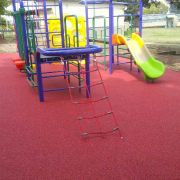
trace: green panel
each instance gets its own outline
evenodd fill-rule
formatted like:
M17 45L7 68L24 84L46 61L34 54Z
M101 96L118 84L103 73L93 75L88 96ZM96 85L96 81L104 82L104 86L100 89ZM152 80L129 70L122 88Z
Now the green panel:
M16 22L17 39L18 46L19 50L19 55L24 61L25 59L24 47L23 36L22 24L21 19L21 13L19 12L17 12L13 14Z

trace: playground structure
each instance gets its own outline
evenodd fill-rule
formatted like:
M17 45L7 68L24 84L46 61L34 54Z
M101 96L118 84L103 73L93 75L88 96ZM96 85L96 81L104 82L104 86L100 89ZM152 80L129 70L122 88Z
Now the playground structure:
M114 15L113 6L116 5L133 5L137 3L133 1L130 3L107 1L84 1L85 6L86 26L84 17L78 17L73 14L68 15L63 13L63 4L62 0L50 2L54 4L46 4L46 0L36 0L32 1L20 0L13 0L14 15L17 39L17 43L20 57L25 61L15 61L17 68L25 70L27 79L32 86L38 86L39 101L44 102L44 93L47 92L61 91L68 90L72 103L76 105L91 105L90 115L85 114L78 117L78 121L83 121L95 120L99 129L96 131L89 132L85 129L81 127L82 134L83 136L92 135L102 135L119 130L119 127L106 91L98 66L97 67L98 54L102 52L102 48L94 44L97 43L103 43L104 51L104 67L106 70L106 56L109 55L109 70L111 74L113 69L113 64L115 64L115 57L117 57L117 63L120 64L125 62L119 62L119 57L130 57L128 62L125 63L130 63L131 67L133 62L132 57L134 58L136 64L144 73L146 80L153 80L158 78L164 74L164 65L151 56L140 37L142 33L142 1L138 2L140 9L138 14L121 14ZM57 77L63 77L66 83L66 87L62 87L44 88L44 79L50 79ZM97 10L96 5L100 5L103 4L100 8L102 10L105 4L108 9L109 17L105 17L101 15L96 15L95 10ZM51 64L54 63L59 65L64 68L60 70L43 71L41 67L45 67L44 64ZM112 128L106 128L103 130L102 125L99 120L107 117L112 119ZM119 26L119 20L121 17L130 19L130 25L125 31L125 28ZM98 112L94 105L101 103L107 103L108 110L103 110L106 112ZM92 88L102 86L101 97L93 97ZM78 94L82 94L85 97L74 100L72 90L78 90ZM100 80L92 83L91 76L96 71ZM133 18L138 18L138 27L133 28ZM103 19L103 30L100 23L96 27L96 19ZM132 34L132 37L129 41L125 39L124 35L130 36ZM89 9L93 10L93 17L89 17ZM78 85L70 78L74 77L78 79ZM127 52L120 55L119 51L123 51L125 47ZM117 20L116 29L114 25L114 17ZM117 47L117 52L116 54L113 47ZM92 27L88 26L92 20ZM108 47L109 53L105 54ZM92 30L92 37L89 35ZM108 18L109 23L105 22ZM99 39L99 31L101 35ZM85 90L85 94L81 93ZM90 4L94 7L89 7ZM134 30L137 33L132 33Z
M15 61L16 65L21 69L25 70L27 79L30 84L38 87L39 99L42 103L44 100L44 93L57 91L68 90L73 104L80 105L90 104L92 113L88 116L81 116L77 119L81 121L95 120L99 128L100 129L94 132L89 132L86 130L82 130L84 135L86 136L90 134L94 135L111 133L115 131L120 131L115 117L103 82L96 62L96 58L95 54L103 51L100 47L93 45L86 45L84 36L85 26L83 18L79 18L75 15L64 15L63 8L63 4L62 0L51 2L54 4L46 4L46 0L37 0L33 1L19 0L13 0L14 15L17 39L17 43L20 57L26 61ZM50 79L56 77L63 77L66 83L66 87L54 87L50 89L44 88L43 79ZM97 99L92 97L91 89L96 86L102 86L105 95ZM101 125L98 122L100 118L106 118L104 117L112 118L113 128L108 127L107 129L103 130ZM86 91L85 100L73 101L72 90L77 89L80 95L84 89ZM102 113L98 113L94 107L94 103L107 102L108 106L108 110ZM51 64L56 63L64 69L60 70L42 71L42 67L45 64ZM98 72L100 80L97 82L91 82L90 74L95 72ZM76 77L78 80L78 85L70 79L70 77ZM57 13L52 15L52 8L58 9ZM51 13L51 17L47 16L49 11ZM91 58L93 61L93 65L90 65ZM71 23L71 29L69 24L69 22ZM89 57L92 53L93 57Z
M27 78L35 86L34 77L34 69L35 65L33 63L35 58L34 56L37 47L58 48L69 47L67 48L76 47L85 47L86 45L98 43L98 44L102 44L103 51L98 56L98 62L103 63L105 71L108 65L110 74L113 72L113 65L117 64L118 65L126 63L130 63L130 69L131 71L134 60L133 53L123 44L113 43L112 38L114 34L120 34L130 39L131 34L135 32L141 36L142 34L142 0L127 2L121 1L115 2L112 0L85 0L80 2L85 5L86 26L84 17L78 17L75 15L68 15L63 13L62 1L56 1L52 4L46 4L46 1L18 1L14 1L14 13L16 24L22 23L24 28L17 25L16 34L25 34L26 32L22 29L27 29L27 39L23 36L17 37L19 53L22 59L26 59L25 64L26 64ZM134 14L124 14L120 13L114 9L115 6L119 7L130 6L138 6L138 12ZM70 64L77 66L79 72L81 67L86 62L82 61L81 63L72 60L67 62L68 68L70 67ZM23 9L26 13L24 14L25 20L21 16ZM79 84L80 85L82 80L79 74L78 76ZM19 5L21 10L17 11L16 10ZM147 76L149 75L145 74L145 80ZM121 23L122 19L125 23ZM103 15L108 13L108 16ZM129 23L126 23L127 19Z
M41 1L37 0L33 1L19 0L17 1L13 0L13 7L14 13L13 13L15 21L16 26L16 30L17 44L20 57L25 61L25 69L27 74L27 78L32 85L36 87L36 83L34 80L34 75L36 74L35 70L34 72L35 62L36 47L47 48L53 48L74 47L85 46L86 44L85 22L83 17L78 17L75 15L63 15L63 8L62 1L54 1L50 3L52 4L47 4L46 0ZM81 65L78 63L73 63L73 61L69 61L68 64L73 64L78 67L79 71ZM24 62L16 62L18 67L23 67ZM79 85L82 78L78 77Z
M107 69L107 56L109 59L109 69L110 75L113 71L113 65L115 64L119 65L126 63L130 63L130 70L132 70L132 66L133 62L138 66L138 70L142 70L144 74L145 80L150 80L152 81L160 77L164 74L165 70L164 64L155 59L149 52L140 36L142 36L142 17L143 7L142 0L132 1L128 2L121 0L115 2L112 0L85 0L81 2L85 5L86 17L86 25L89 30L87 33L88 44L90 42L94 43L103 43L103 61L100 59L104 65L104 69ZM128 7L137 6L138 12L129 14L119 14L119 12L115 12L115 6L124 6ZM129 20L128 27L125 27L126 23L122 26L119 22L121 17L123 20L128 19ZM108 16L104 16L106 9ZM125 37L132 40L126 41ZM102 57L102 53L98 56ZM117 64L115 61L117 58Z
M117 57L117 64L125 63L129 63L132 70L133 57L136 64L143 72L146 80L153 80L158 78L164 74L164 65L156 60L152 57L143 43L142 39L137 35L133 34L132 38L129 42L125 40L124 35L131 35L134 29L135 32L141 36L142 32L142 1L133 1L128 3L119 1L115 2L111 0L102 1L96 1L94 0L90 1L86 0L82 2L85 6L86 22L86 27L85 25L85 21L83 17L78 18L76 15L64 15L62 0L51 2L53 4L47 4L46 0L41 0L31 1L21 0L17 1L13 0L14 15L16 27L17 43L20 57L26 61L15 62L17 67L21 69L24 67L28 80L33 86L37 86L35 77L38 72L36 72L37 54L37 48L61 48L65 50L64 48L80 48L83 52L83 47L89 47L91 40L93 44L103 42L104 48L104 66L106 69L106 50L109 49L109 71L112 73L113 64L115 64L115 57ZM65 60L61 57L52 55L51 57L42 55L43 62L48 63L58 62L59 63L63 63L65 68L70 72L70 66L73 65L77 67L78 72L67 75L69 82L71 75L77 78L79 87L84 79L80 77L82 76L81 69L86 69L86 83L88 87L87 91L90 93L90 76L88 68L90 62L87 57L83 63L82 54L79 53L80 57L68 57L68 60ZM114 14L114 6L125 5L130 6L138 5L139 9L139 14ZM119 19L122 18L130 18L130 25L125 32L125 28L120 26ZM104 9L104 7L108 9L109 18L102 15L96 15L96 11ZM127 55L129 55L129 62L120 62L119 57L125 57L127 60ZM138 26L134 28L133 25L133 18L138 18ZM101 26L96 26L96 20L98 20L103 18L103 28L99 21L97 23ZM57 77L56 76L49 75L54 72L48 72L46 78ZM89 18L89 10L93 10L93 16ZM127 52L122 54L118 51L124 51L125 47ZM59 71L64 74L60 75L66 77L65 71ZM113 51L115 46L117 48L117 52ZM89 26L90 22L88 21L92 21L92 27ZM134 36L137 41L134 44ZM146 61L152 63L141 63ZM92 37L89 35L92 30ZM43 102L43 97L39 99ZM106 20L107 18L109 21L107 24ZM64 90L64 88L60 88L59 90ZM92 4L92 8L88 6ZM95 5L103 5L99 7ZM122 35L118 35L119 31ZM115 26L115 19L116 21L116 29ZM99 31L102 36L99 36ZM131 41L133 45L131 46ZM142 52L143 49L145 53ZM73 49L71 49L74 53Z
M113 71L113 64L115 64L115 59L117 56L117 64L130 63L130 67L132 68L132 57L128 50L125 46L119 45L114 46L112 43L112 34L119 34L124 35L127 37L131 36L132 32L136 32L142 36L142 0L127 2L122 0L122 1L115 2L112 0L85 0L80 3L85 4L86 18L86 25L89 30L87 33L87 39L94 44L97 43L103 43L103 53L99 55L101 60L100 60L104 65L104 69L107 69L108 62L109 64L109 69L110 75ZM117 10L115 12L115 7L131 7L133 6L137 6L138 12L129 14L123 13ZM125 62L121 61L119 57L128 59L130 60ZM124 21L122 22L119 21Z

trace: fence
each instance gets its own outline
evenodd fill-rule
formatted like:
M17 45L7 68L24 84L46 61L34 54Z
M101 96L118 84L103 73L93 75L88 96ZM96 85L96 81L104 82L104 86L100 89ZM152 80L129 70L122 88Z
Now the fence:
M143 27L175 27L180 26L180 14L150 14L146 15L143 15Z

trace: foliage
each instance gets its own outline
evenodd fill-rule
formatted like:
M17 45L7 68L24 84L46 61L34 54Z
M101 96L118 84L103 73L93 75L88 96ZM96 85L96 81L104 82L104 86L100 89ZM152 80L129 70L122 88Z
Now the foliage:
M179 8L180 10L180 0L167 0L170 4L176 6L178 10Z
M0 0L0 15L2 15L6 14L7 10L6 12L6 6L7 8L10 3L9 1L5 0Z
M142 0L144 8L145 7L151 7L149 6L153 3L157 3L159 1L157 0ZM118 3L118 1L121 2L139 2L139 0L116 0Z
M161 3L156 3L158 4L152 3L148 9L148 7L143 9L143 13L146 14L163 14L168 12L168 7Z
M6 26L6 20L2 17L0 15L0 27Z
M7 21L4 17L0 16L0 30L13 30L14 28L13 24L9 21Z
M143 6L146 7L150 7L150 3L149 0L143 0Z

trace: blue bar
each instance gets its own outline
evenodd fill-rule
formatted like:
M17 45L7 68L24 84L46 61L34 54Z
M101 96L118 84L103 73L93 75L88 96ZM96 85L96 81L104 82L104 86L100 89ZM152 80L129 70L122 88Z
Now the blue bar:
M36 52L36 65L37 75L38 89L40 103L41 102L45 101L44 100L43 86L42 79L41 67L40 54L39 52Z
M88 10L88 5L86 1L86 0L85 1L85 9L86 23L86 44L88 47L89 43L89 22L88 19L89 21Z
M58 91L62 91L67 89L68 91L68 88L57 88L53 89L49 89L42 91L45 92L49 92Z
M143 8L143 4L142 0L139 0L139 35L142 36L142 22Z
M109 0L81 0L81 2L79 3L84 4L102 4L106 2L109 2Z
M48 29L47 15L46 5L47 7L46 2L47 1L43 1L44 13L45 22L46 32L47 32L46 37L47 46L49 49L50 45L49 42Z
M114 60L114 56L113 58L114 54L113 49L114 49L112 45L112 35L114 32L114 25L113 18L114 20L113 15L114 17L113 13L114 15L113 11L113 7L112 0L110 0L109 3L109 73L112 74L112 67Z
M86 86L87 84L86 97L90 98L89 97L91 93L90 88L90 65L89 67L90 63L90 57L89 53L86 57L85 65L86 71Z
M59 0L59 7L60 19L60 23L61 21L60 25L61 33L62 45L63 49L65 47L64 38L64 29L63 24L64 26L63 15L63 7L62 0Z
M60 75L56 75L46 76L42 76L42 78L46 79L51 78L64 76L64 74L58 74Z

